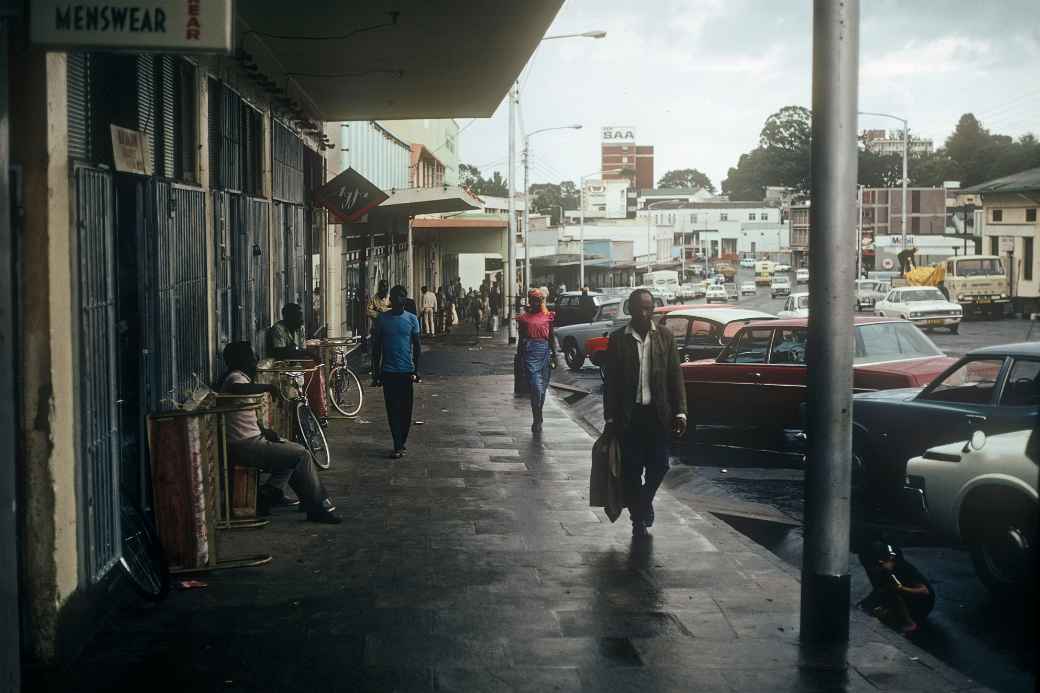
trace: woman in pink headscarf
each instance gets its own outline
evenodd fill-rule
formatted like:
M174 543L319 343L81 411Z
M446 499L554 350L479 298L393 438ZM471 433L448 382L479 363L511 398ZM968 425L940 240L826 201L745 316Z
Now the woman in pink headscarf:
M539 289L533 287L528 294L528 308L517 317L519 337L518 351L520 355L520 363L526 374L529 384L531 406L533 417L532 432L537 433L541 432L543 419L542 411L551 370L556 364L555 344L552 325L556 316L545 307L545 297Z

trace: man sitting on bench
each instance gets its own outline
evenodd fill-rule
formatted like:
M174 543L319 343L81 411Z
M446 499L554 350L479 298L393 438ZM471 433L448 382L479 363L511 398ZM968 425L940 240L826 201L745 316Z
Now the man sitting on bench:
M272 507L292 504L285 496L285 484L291 487L301 501L309 521L328 524L339 524L342 519L333 512L335 508L318 476L317 469L308 451L301 445L281 438L276 431L260 427L255 411L249 410L227 414L227 436L234 464L262 469L270 473L270 479L260 487L258 502L258 514L267 515ZM230 342L223 351L223 359L228 371L223 380L221 391L226 394L241 395L254 395L275 392L275 385L255 383L257 360L249 342Z

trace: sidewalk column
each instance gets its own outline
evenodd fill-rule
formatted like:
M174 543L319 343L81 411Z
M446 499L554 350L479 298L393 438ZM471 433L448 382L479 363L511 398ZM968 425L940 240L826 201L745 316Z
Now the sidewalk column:
M407 266L406 285L411 296L417 297L415 285L414 266L414 238L413 223L414 217L409 216L408 221L407 244Z
M516 235L515 188L516 149L515 132L517 89L516 82L509 93L508 158L508 169L507 180L509 205L508 203L507 253L505 287L506 304L505 308L509 325L508 340L511 345L517 342L518 334L514 311L516 283L516 249L515 245Z
M811 279L808 348L808 456L805 479L805 520L801 601L801 638L804 664L828 668L844 668L849 632L849 562L851 439L851 405L853 345L853 294L855 211L857 172L857 104L859 0L815 0L813 17L812 138L811 234L809 259Z

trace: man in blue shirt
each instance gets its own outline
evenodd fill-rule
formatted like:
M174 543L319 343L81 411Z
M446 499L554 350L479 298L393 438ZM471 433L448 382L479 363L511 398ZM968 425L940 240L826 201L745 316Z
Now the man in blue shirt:
M413 401L413 384L420 381L418 370L421 349L419 320L415 314L405 310L407 291L403 286L397 285L390 290L391 310L380 314L376 322L373 338L373 380L375 385L383 387L385 404L394 447L391 458L400 459L406 451L406 442L412 419Z

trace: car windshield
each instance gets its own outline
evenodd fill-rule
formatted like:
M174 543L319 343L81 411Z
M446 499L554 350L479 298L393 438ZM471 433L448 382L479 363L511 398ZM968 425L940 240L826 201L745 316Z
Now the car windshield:
M867 280L861 280L857 282L857 289L862 290L876 290L878 286L878 282Z
M854 363L858 365L923 357L942 356L942 352L913 324L906 322L894 322L857 325L855 333L855 346Z
M956 275L962 277L1004 275L1004 271L1001 260L994 258L985 258L981 259L961 260L956 262Z
M916 290L904 291L897 294L896 302L905 302L907 303L929 301L944 301L945 299L941 292L937 289L918 289Z
M778 276L773 279L773 283L778 285L789 284L791 280L785 276Z

